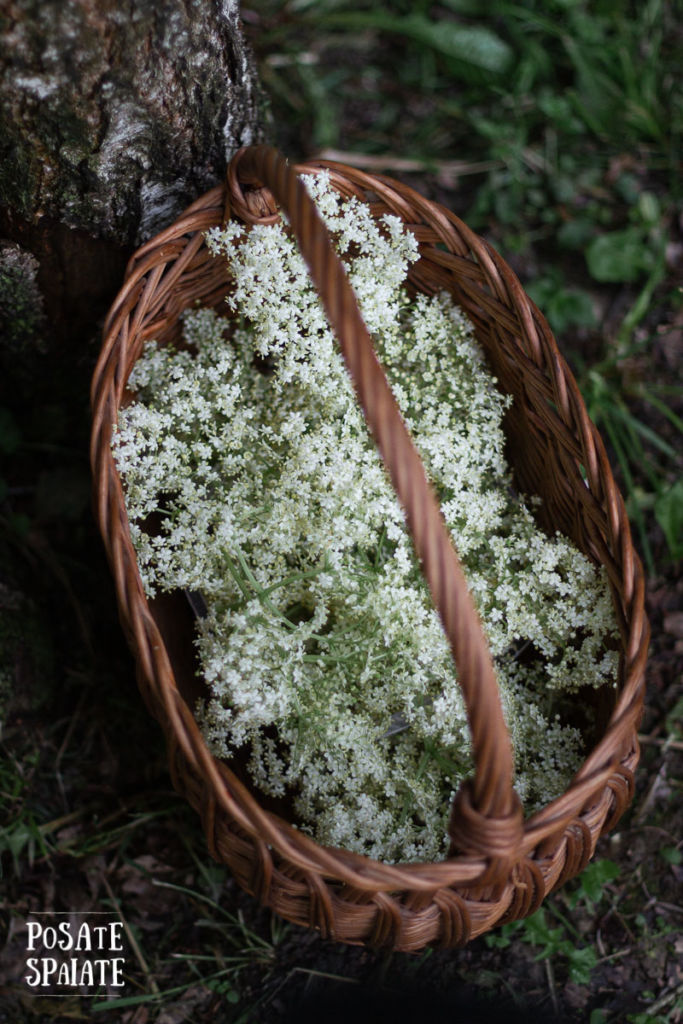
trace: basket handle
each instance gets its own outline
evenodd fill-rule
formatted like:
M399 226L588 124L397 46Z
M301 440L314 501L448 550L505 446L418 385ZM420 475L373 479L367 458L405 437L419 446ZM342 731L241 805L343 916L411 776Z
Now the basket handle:
M229 165L225 219L233 212L248 223L273 223L278 217L273 199L285 210L340 347L368 425L403 509L421 567L447 636L466 705L473 746L475 777L462 784L454 799L449 828L452 852L490 858L487 874L493 883L501 875L502 864L515 860L523 829L521 802L513 788L513 756L510 738L504 721L494 667L482 627L436 497L376 355L348 278L323 222L298 175L275 148L261 145L239 149Z

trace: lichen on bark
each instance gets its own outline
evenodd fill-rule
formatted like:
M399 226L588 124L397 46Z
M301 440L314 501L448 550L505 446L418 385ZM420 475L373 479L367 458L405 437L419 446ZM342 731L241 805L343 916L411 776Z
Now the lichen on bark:
M64 0L14 0L0 10L0 202L30 222L45 214L64 224L128 246L144 240L169 223L188 202L220 180L229 157L239 146L261 138L260 104L256 76L240 30L238 4L229 0Z
M29 345L40 346L44 316L42 296L37 282L38 262L31 254L20 247L0 239L0 350L8 350L12 355L21 352Z

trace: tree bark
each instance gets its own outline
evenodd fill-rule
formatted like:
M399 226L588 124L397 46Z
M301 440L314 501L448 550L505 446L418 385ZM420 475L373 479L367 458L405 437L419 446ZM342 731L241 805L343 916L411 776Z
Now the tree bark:
M237 0L0 0L0 238L19 245L40 262L36 279L44 297L48 323L58 331L68 317L82 327L111 295L130 249L165 227L190 201L220 180L230 156L239 146L262 138L258 85L251 58L241 34Z
M42 688L53 689L51 700L70 692L62 666L89 665L93 681L110 672L105 652L111 644L122 668L117 685L132 672L117 646L113 592L102 583L107 573L89 512L88 395L91 373L98 353L101 320L122 283L126 261L134 247L169 224L190 201L222 179L228 158L240 145L261 139L259 92L251 58L242 38L236 0L0 0L0 619L9 621L0 631L0 718L10 689L7 715L36 712Z
M240 31L237 4L226 0L105 0L16 0L2 6L0 26L0 201L29 221L43 214L90 233L128 244L146 239L171 220L183 205L218 181L229 154L259 135L256 80Z

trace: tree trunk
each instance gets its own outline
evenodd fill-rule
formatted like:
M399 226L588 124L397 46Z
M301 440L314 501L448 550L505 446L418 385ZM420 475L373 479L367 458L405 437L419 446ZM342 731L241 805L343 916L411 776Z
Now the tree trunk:
M48 330L60 335L86 330L113 294L131 248L166 226L191 200L220 180L229 157L239 146L261 138L257 80L240 29L236 0L23 0L0 0L0 240L16 244L0 250L11 262L11 273L0 268L0 315L6 319L4 334L17 338L17 324L7 323L13 297L2 294L3 281L15 288L18 267L35 265L16 251L17 244L38 261L37 281L45 302Z
M88 384L99 349L100 321L122 283L125 264L134 247L170 223L189 202L222 179L228 157L241 145L261 138L259 92L251 59L242 38L236 0L0 0L0 624L0 718L36 713L43 698L70 709L71 689L64 668L88 666L84 679L112 678L107 651L120 666L116 686L133 674L118 645L112 589L103 584L107 573L90 513Z

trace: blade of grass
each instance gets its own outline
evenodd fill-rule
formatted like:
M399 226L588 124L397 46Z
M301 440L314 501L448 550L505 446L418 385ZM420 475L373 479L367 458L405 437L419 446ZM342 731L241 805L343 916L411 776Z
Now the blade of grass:
M652 388L641 388L638 393L642 399L650 404L669 420L677 430L683 433L683 421L667 404L663 402L653 393ZM671 388L671 393L680 396L681 392L681 387Z
M622 447L616 432L608 417L604 422L605 429L614 448L626 485L629 494L635 494L635 484L631 472L628 459ZM637 502L633 502L633 514L635 518L648 575L654 575L654 562L646 530L644 518Z
M153 975L138 943L121 909L121 907L112 890L104 871L101 876L102 883L107 891L108 896L120 919L127 937L128 941L141 969L154 996L158 998L160 994L157 982Z
M613 406L613 415L619 419L631 429L650 442L651 445L656 448L664 454L672 458L677 457L677 451L669 443L665 441L653 430L634 416L626 407L620 403ZM639 454L644 455L644 450L639 445Z
M654 292L666 275L666 239L662 236L660 243L655 264L636 300L622 321L617 337L618 346L622 346L627 343L633 332L646 314L651 305Z
M158 990L154 993L147 993L136 996L124 997L93 1004L89 1007L92 1013L116 1009L121 1009L147 1003L157 1003L169 996L186 992L190 985L195 984L194 980L186 984L163 990ZM232 971L231 967L203 977L201 982L205 983L227 975Z

